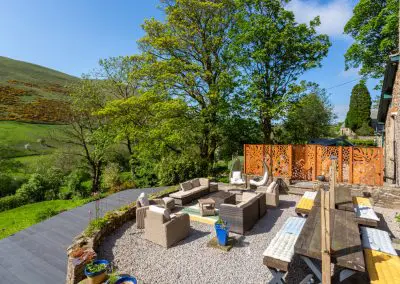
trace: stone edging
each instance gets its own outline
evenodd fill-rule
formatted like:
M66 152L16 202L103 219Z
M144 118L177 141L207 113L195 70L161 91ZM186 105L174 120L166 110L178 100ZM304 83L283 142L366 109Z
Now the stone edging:
M75 284L84 279L85 278L84 271L85 265L97 257L96 251L102 240L113 232L127 222L136 218L136 202L132 203L113 211L107 212L103 218L107 219L106 223L100 229L93 232L90 236L86 235L84 231L74 238L73 242L67 249L68 262L67 263L67 273L66 284ZM150 196L153 198L162 198L167 196L174 191L165 190Z

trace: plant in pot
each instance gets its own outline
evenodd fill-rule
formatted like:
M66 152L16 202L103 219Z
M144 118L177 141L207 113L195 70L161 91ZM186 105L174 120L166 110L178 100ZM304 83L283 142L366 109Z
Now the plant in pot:
M96 260L89 263L85 266L85 274L88 278L88 283L93 284L98 284L102 283L106 280L107 276L107 269L109 266L109 262L106 260Z
M224 221L223 221L220 217L216 223L215 222L215 227L218 243L218 244L222 246L226 246L228 241L229 233L229 225Z

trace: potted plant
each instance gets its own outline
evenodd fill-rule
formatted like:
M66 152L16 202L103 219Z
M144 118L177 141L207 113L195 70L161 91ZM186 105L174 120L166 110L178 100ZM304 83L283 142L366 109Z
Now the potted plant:
M225 222L224 222L220 217L216 223L215 222L215 227L218 243L218 244L222 246L226 246L228 241L229 233L229 227L227 223Z
M122 276L124 277L120 277L115 283L116 284L137 284L137 281L135 277L129 276Z
M96 284L103 283L107 277L107 269L110 263L106 260L96 260L89 263L85 266L85 274L88 278L88 283L92 284Z

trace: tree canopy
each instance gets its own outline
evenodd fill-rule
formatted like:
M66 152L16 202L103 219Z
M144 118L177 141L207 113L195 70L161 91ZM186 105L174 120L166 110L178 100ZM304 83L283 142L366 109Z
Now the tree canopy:
M365 81L361 81L353 87L350 99L349 111L348 111L345 122L346 126L356 132L364 125L364 128L369 126L370 122L371 110L371 105L372 103L370 94L365 84Z
M244 71L241 75L241 82L244 87L247 99L251 102L252 108L259 116L265 143L271 143L272 121L279 119L284 112L285 108L295 101L297 92L296 83L300 75L312 68L320 66L321 60L327 55L330 43L327 35L317 33L316 28L321 24L318 16L306 24L298 24L292 12L285 9L282 2L277 0L239 0L238 3L237 23L234 30L232 51L237 63Z
M369 76L373 78L381 78L384 73L386 63L391 52L398 52L399 36L399 0L360 0L354 8L352 17L347 23L343 31L354 38L355 42L350 46L345 55L346 69L353 68L360 68L360 75Z
M281 137L282 142L287 143L305 143L314 138L318 138L329 137L331 134L331 126L335 117L332 104L330 102L325 90L320 88L315 84L309 84L305 90L304 94L298 102L290 106L283 124L283 137Z

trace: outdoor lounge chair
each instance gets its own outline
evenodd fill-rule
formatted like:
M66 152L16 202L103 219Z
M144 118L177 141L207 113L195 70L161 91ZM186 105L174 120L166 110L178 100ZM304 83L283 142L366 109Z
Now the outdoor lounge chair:
M177 214L176 216L171 216L168 209L164 209L151 206L146 214L145 221L145 227L144 238L152 242L160 245L166 248L168 248L187 237L190 231L190 222L189 215L185 213L181 214Z
M266 196L266 205L272 207L278 207L279 205L279 186L276 181L273 181L268 187L266 186L261 186L257 188L257 192L264 192Z
M239 159L236 159L232 164L231 170L229 178L229 183L232 185L236 185L241 186L246 184L246 178L242 173L242 168L241 163Z
M180 184L181 191L175 192L169 195L169 196L175 200L175 204L182 206L205 195L209 194L210 190L210 183L209 179L203 178L197 178Z
M249 183L250 183L250 188L256 188L260 186L266 186L268 182L269 176L268 172L268 168L265 162L266 161L263 161L263 165L264 171L263 178L262 176L261 180L251 179Z
M172 210L174 207L174 200L170 198L154 199L149 200L147 197L146 193L142 192L139 196L136 203L136 224L138 229L143 229L145 226L144 220L146 215L146 211L148 210L150 205L155 205L164 208Z
M259 219L266 214L266 208L265 193L257 192L243 192L242 201L236 205L224 203L220 205L219 216L226 222L230 225L230 231L243 235L245 231L250 230Z

